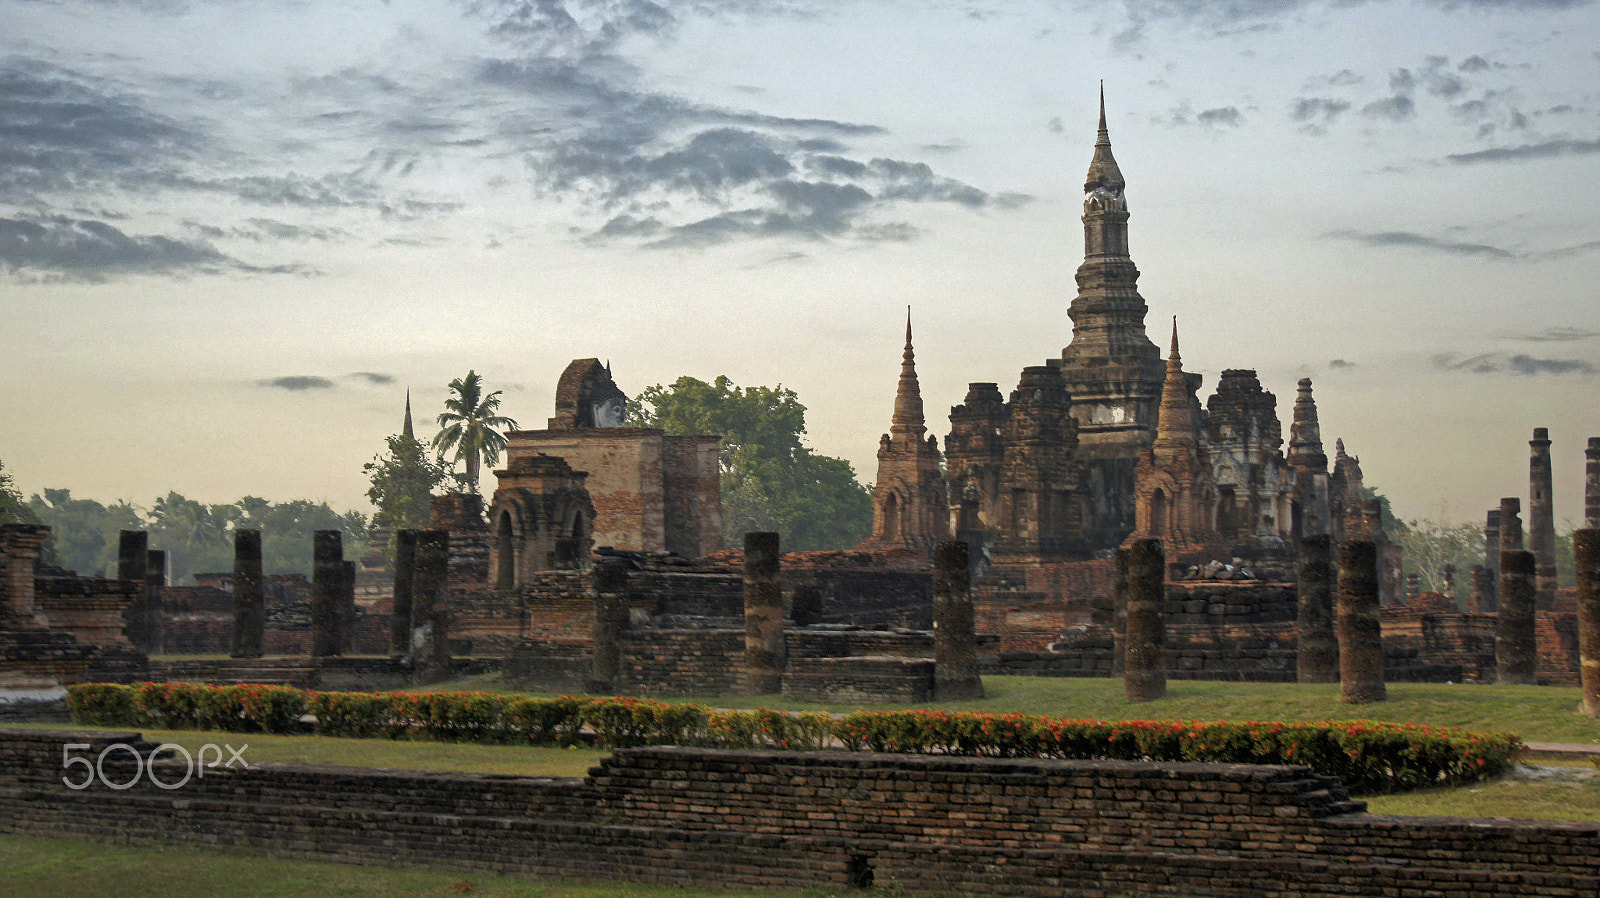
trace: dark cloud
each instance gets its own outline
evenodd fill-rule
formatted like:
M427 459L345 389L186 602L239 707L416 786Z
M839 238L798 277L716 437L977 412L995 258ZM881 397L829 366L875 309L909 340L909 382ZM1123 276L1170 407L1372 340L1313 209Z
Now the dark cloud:
M394 383L396 378L392 375L376 372L355 372L345 376L354 380L361 380L372 385L386 385Z
M335 387L334 382L328 378L319 376L298 375L300 376L285 376L258 381L258 386L281 389L293 392L330 389Z
M0 218L0 267L20 277L100 282L115 276L135 274L178 275L196 273L214 274L229 271L259 273L284 273L300 270L291 265L260 269L223 254L207 242L175 239L171 237L130 235L102 221L44 217L36 219Z
M1576 140L1562 138L1512 147L1500 147L1459 154L1450 154L1444 158L1449 162L1455 164L1518 162L1573 155L1589 155L1600 153L1600 139L1590 140Z
M1065 129L1063 121L1060 117L1053 117L1046 124L1047 129L1052 133L1063 133Z
M1318 97L1309 97L1296 100L1289 112L1291 120L1303 123L1306 129L1320 134L1342 114L1350 109L1351 104L1346 100Z
M1326 237L1355 241L1369 246L1384 247L1404 247L1462 255L1501 259L1516 258L1518 254L1501 248L1484 244L1449 241L1408 232L1393 231L1368 233L1349 230L1329 232Z
M1572 359L1541 359L1520 354L1509 357L1508 364L1512 373L1531 376L1545 374L1594 374L1597 369L1588 361Z
M1358 366L1354 363L1341 358L1332 360L1328 363L1328 367L1333 370L1351 369Z
M1481 55L1473 55L1461 61L1457 67L1460 71L1467 72L1480 72L1492 69L1492 64Z
M1549 327L1545 331L1535 334L1507 334L1504 338L1515 340L1531 342L1570 342L1587 340L1600 337L1600 331L1569 326Z
M1229 106L1205 110L1197 114L1196 118L1199 123L1210 126L1238 127L1244 123L1243 116L1236 107Z
M1391 121L1403 121L1411 117L1416 109L1412 98L1404 94L1397 94L1386 98L1366 104L1362 109L1362 114L1369 117L1387 119Z
M1522 354L1512 355L1508 357L1492 353L1463 357L1450 352L1432 356L1430 360L1435 367L1445 371L1478 374L1492 374L1505 373L1524 376L1580 374L1591 375L1600 371L1590 362L1579 359L1541 359Z

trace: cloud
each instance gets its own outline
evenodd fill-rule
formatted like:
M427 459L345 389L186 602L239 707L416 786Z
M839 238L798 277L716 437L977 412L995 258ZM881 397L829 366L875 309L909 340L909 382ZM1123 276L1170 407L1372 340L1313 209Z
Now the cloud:
M1540 359L1521 354L1511 356L1508 362L1511 371L1516 374L1530 376L1545 374L1595 374L1597 369L1587 361L1572 359Z
M386 385L394 383L396 379L393 375L375 372L355 372L344 376L347 378L355 380L361 380L371 385Z
M172 275L227 272L282 273L302 271L297 266L255 267L223 254L206 241L182 240L158 235L150 236L130 235L106 222L58 217L44 217L36 219L0 218L0 268L24 277L93 282L103 282L116 275L143 274Z
M1244 123L1243 116L1236 107L1229 106L1204 110L1196 116L1198 123L1209 126L1215 126L1238 127Z
M1600 153L1600 139L1590 140L1576 140L1561 138L1536 143L1510 147L1494 148L1466 153L1446 155L1445 159L1452 164L1469 164L1529 161L1564 156L1582 156Z
M1500 336L1505 339L1519 339L1528 343L1575 343L1584 339L1593 339L1600 335L1600 330L1584 330L1584 328L1564 327L1547 328L1539 333L1509 333Z
M1350 230L1341 230L1327 233L1324 237L1348 240L1376 247L1404 247L1462 255L1501 259L1517 258L1518 254L1492 245L1443 240L1409 232L1395 231L1367 233Z
M1296 100L1290 109L1289 115L1292 120L1303 123L1305 130L1315 133L1324 133L1327 126L1332 124L1339 116L1350 109L1351 104L1346 100L1318 97L1304 97Z
M257 381L258 386L281 389L292 392L332 389L335 385L333 381L326 377L305 375L285 376Z
M1333 370L1351 369L1357 367L1356 363L1351 362L1341 358L1332 360L1328 363L1328 367Z
M1403 94L1398 94L1366 104L1362 109L1362 114L1372 118L1381 118L1397 122L1406 120L1414 114L1415 105L1410 96Z
M1444 371L1478 374L1491 374L1506 373L1523 376L1580 374L1585 375L1596 374L1599 369L1589 362L1579 359L1544 359L1518 354L1507 357L1499 354L1489 353L1463 357L1450 352L1433 355L1430 360L1434 367Z

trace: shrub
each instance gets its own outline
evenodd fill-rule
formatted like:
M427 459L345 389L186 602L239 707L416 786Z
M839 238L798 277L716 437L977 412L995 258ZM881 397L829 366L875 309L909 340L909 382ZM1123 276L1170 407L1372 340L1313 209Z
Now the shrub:
M110 726L141 726L137 705L132 687L118 684L75 684L67 687L67 703L74 722L87 725Z
M589 699L571 696L560 696L552 699L534 698L513 698L506 707L506 718L509 728L519 741L534 745L547 746L551 745L566 746L575 745L581 741L580 734L583 724L582 707Z

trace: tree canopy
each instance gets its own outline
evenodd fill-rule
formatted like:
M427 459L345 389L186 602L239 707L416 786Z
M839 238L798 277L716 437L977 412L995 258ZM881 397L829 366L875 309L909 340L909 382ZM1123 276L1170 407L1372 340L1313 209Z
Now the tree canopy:
M431 443L442 453L455 450L454 461L465 461L467 482L473 492L477 492L481 464L495 465L508 442L500 431L518 427L516 420L498 415L500 390L484 395L481 377L470 369L467 376L450 381L448 388L453 395L445 401L446 411L438 415L437 422L441 429Z
M207 505L172 492L155 500L147 513L125 501L107 506L93 500L72 498L68 489L46 489L43 496L34 494L27 505L41 522L53 528L47 545L53 553L54 563L85 575L116 576L120 530L148 530L150 549L167 551L169 583L182 586L195 573L232 571L234 559L232 533L239 529L261 529L264 572L311 574L313 531L326 529L342 531L345 558L355 559L365 552L365 517L357 512L338 513L326 504L300 500L278 503L249 495L233 503Z
M671 384L648 386L630 406L626 425L660 428L672 434L710 434L724 437L720 456L724 537L732 547L741 544L745 532L769 530L781 533L785 549L801 550L841 549L853 547L870 533L872 521L871 493L856 480L852 466L843 459L817 454L805 445L805 408L791 389L760 386L740 387L721 375L712 384L684 375Z
M370 523L373 536L381 528L388 528L388 541L384 549L386 556L393 560L398 531L404 529L422 529L428 526L431 515L432 491L449 477L445 464L436 457L430 458L424 445L413 437L405 434L396 434L387 438L387 452L376 457L362 468L372 484L366 494L376 509Z

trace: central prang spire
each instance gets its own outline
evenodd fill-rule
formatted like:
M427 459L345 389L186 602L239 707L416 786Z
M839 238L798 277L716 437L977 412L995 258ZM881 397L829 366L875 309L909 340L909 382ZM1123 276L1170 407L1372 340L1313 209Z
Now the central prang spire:
M891 431L897 434L910 433L920 440L926 431L923 403L920 394L920 387L916 372L913 346L910 307L908 306L902 365L891 423Z

